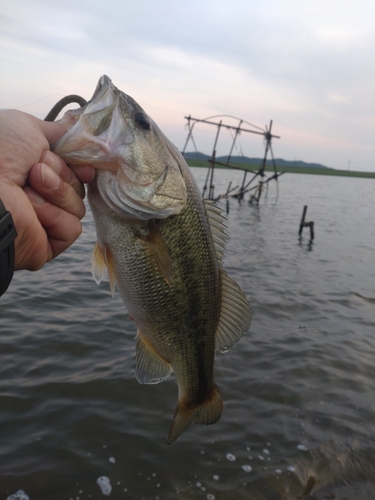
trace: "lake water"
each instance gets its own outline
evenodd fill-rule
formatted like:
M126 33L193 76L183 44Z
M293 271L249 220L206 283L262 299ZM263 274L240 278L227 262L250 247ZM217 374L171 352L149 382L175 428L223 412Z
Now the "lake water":
M274 181L258 206L231 200L227 226L230 237L225 260L226 270L237 280L251 301L254 316L250 331L228 353L216 355L216 377L226 405L221 420L213 426L192 425L171 447L165 443L177 400L177 386L173 376L163 383L150 386L137 384L134 374L135 325L128 317L118 292L112 300L107 282L97 286L91 277L90 258L96 235L90 212L84 219L84 234L69 251L37 273L17 272L8 292L0 299L0 500L22 489L31 500L106 499L205 499L209 500L346 499L375 499L375 181L366 179L286 174L279 179L278 194ZM229 180L241 183L241 173L221 170L215 175L216 194L226 190ZM309 246L309 229L304 229L302 242L297 237L303 206L308 204L307 221L315 221L315 242ZM206 171L199 168L192 170L202 188ZM107 477L113 490L107 498L105 484L96 482L101 477Z

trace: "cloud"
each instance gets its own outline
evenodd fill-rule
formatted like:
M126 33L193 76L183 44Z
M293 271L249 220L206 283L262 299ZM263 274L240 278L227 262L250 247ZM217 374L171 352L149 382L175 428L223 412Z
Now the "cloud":
M374 126L375 33L373 29L375 17L375 4L370 0L330 0L310 2L297 2L290 0L239 0L234 3L227 0L193 0L186 2L171 0L140 0L136 2L110 1L72 1L13 0L1 11L0 66L3 77L0 83L0 103L1 107L30 105L23 109L42 117L60 96L74 92L90 98L100 74L108 74L117 86L137 99L180 148L185 140L183 116L190 113L202 117L221 113L235 115L263 126L273 118L275 129L283 138L274 146L286 157L293 158L297 147L300 158L339 167L348 163L347 155L357 156L359 168L375 170L375 159L372 130ZM211 143L206 142L206 150L211 148Z

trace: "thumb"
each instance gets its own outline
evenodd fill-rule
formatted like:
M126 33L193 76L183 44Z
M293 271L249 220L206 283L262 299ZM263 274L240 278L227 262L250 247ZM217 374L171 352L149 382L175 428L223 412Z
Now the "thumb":
M49 144L52 144L59 140L67 131L67 127L66 126L59 123L49 122L45 122L47 121L40 120L39 125Z

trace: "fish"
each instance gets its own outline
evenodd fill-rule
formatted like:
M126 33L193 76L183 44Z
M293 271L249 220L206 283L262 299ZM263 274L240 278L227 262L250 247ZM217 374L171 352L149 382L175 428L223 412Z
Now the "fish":
M182 155L163 133L152 119L132 97L117 89L107 75L100 78L91 100L80 109L67 111L61 120L68 128L67 132L51 149L70 165L93 164L96 170L96 177L88 186L88 199L95 223L97 239L92 258L92 275L98 284L108 275L112 294L118 289L129 314L137 326L135 370L137 380L142 384L156 384L168 378L173 371L178 384L178 401L166 443L171 444L193 423L212 425L220 419L223 409L223 400L214 378L215 350L226 351L249 330L252 315L250 304L245 294L223 268L223 260L227 236L223 211L211 201L203 200L191 172Z

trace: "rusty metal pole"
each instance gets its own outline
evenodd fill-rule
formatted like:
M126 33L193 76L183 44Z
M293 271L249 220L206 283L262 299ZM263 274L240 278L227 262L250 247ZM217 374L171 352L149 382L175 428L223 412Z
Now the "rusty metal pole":
M216 126L218 127L214 145L213 148L212 158L211 167L211 173L209 191L209 199L213 199L214 197L214 188L213 181L215 165L216 152L216 148L220 131L221 130L222 120L220 120L219 124Z
M241 125L243 122L243 120L241 119L237 128L235 132L235 133L230 151L228 156L227 159L226 163L229 164L232 154L236 141L237 138L240 133Z

